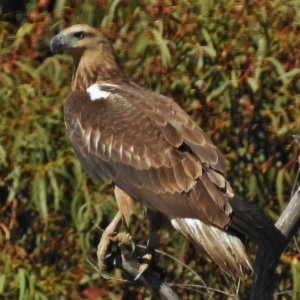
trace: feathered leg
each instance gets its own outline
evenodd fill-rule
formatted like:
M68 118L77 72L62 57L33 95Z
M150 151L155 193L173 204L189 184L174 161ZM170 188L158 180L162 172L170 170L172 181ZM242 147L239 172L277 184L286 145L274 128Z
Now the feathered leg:
M155 250L157 246L158 242L158 232L163 226L164 221L164 217L161 213L153 211L149 209L147 209L147 214L149 222L149 236L148 243L146 248L145 253L142 258L142 263L140 267L139 272L135 279L136 280L140 277L143 272L151 266L156 272L160 274L161 277L165 277L165 275L166 271L156 263L155 254Z
M125 193L117 187L115 187L115 194L119 210L112 221L103 233L97 249L98 267L101 274L104 278L109 278L102 272L105 268L105 259L107 252L109 246L111 242L118 242L127 245L134 245L131 236L127 233L116 233L121 223L123 216L128 224L129 220L133 207L133 200Z

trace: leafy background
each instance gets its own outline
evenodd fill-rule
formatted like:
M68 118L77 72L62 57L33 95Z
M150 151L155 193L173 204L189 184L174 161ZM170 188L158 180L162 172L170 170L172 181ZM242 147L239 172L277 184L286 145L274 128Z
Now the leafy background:
M51 37L65 27L77 23L87 23L102 30L113 43L121 64L127 75L140 85L171 97L180 104L209 135L225 155L228 161L227 177L237 193L256 203L273 219L277 219L289 200L294 184L298 186L298 145L292 136L299 133L300 99L300 0L264 0L243 1L183 0L113 0L29 0L18 13L8 14L3 4L0 20L0 199L0 299L152 299L148 292L121 281L101 279L90 263L95 264L96 258L95 252L101 233L101 228L105 228L117 210L111 187L86 175L75 157L64 128L62 109L64 100L69 90L72 71L72 59L62 54L51 56L48 47ZM158 254L159 262L168 272L167 281L173 284L176 291L184 299L238 299L248 299L250 280L239 283L227 277L214 265L199 257L190 244L180 234L163 232L161 236L160 250L169 255ZM300 295L300 255L298 235L288 246L278 267L279 281L275 299L298 299ZM143 210L138 207L129 229L136 242L145 245L148 230ZM121 279L121 274L115 270L110 276ZM255 255L255 245L250 244L250 254Z

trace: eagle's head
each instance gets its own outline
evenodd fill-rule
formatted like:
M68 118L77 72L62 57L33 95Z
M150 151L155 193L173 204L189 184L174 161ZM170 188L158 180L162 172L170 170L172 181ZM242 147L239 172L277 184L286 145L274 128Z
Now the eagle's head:
M95 29L87 25L82 24L78 24L67 28L62 31L57 35L52 38L50 42L50 48L51 52L62 50L66 50L67 53L73 56L81 56L86 51L90 49L101 48L112 48L109 42L105 36Z
M86 89L97 81L101 82L102 81L124 79L125 77L117 62L114 50L111 44L105 36L95 29L87 25L82 24L78 24L69 27L63 30L51 39L50 44L50 49L52 53L59 50L64 50L67 54L72 56L74 64L74 68L72 90L79 90Z

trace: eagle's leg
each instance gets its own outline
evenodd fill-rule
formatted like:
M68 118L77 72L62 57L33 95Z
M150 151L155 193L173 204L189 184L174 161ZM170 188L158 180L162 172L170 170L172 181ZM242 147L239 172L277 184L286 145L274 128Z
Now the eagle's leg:
M103 233L100 241L98 245L97 252L98 264L98 268L101 274L104 278L108 277L102 273L105 268L105 263L104 263L108 248L111 242L119 242L126 245L132 245L132 240L131 236L127 233L116 233L116 231L120 225L120 224L122 220L123 213L119 210L112 221Z
M101 274L104 278L109 278L102 273L105 267L105 259L107 252L109 246L111 242L118 242L126 245L130 245L134 248L134 243L131 236L127 233L116 233L121 223L123 216L127 224L129 223L130 216L133 210L133 204L134 202L132 198L128 196L125 192L116 186L115 187L114 191L119 210L112 221L108 226L103 233L100 241L98 245L97 253L98 263L98 267Z
M164 217L161 213L153 211L149 209L147 209L147 214L149 222L149 236L147 246L145 252L145 253L142 258L142 263L139 269L139 272L135 279L136 280L140 277L143 272L151 266L151 268L155 270L162 278L165 277L166 271L161 267L157 264L155 256L155 250L157 246L158 242L158 232L163 226L163 221Z

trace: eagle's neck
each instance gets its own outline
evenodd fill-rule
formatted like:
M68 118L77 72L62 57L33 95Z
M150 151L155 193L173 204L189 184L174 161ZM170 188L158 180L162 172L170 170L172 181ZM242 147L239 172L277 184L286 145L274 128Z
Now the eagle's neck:
M74 57L74 61L75 67L73 75L72 86L72 90L86 90L88 87L97 82L99 83L103 82L112 81L124 80L125 76L119 67L116 61L114 54L108 52L104 54L98 51L85 51L83 55L79 58Z

